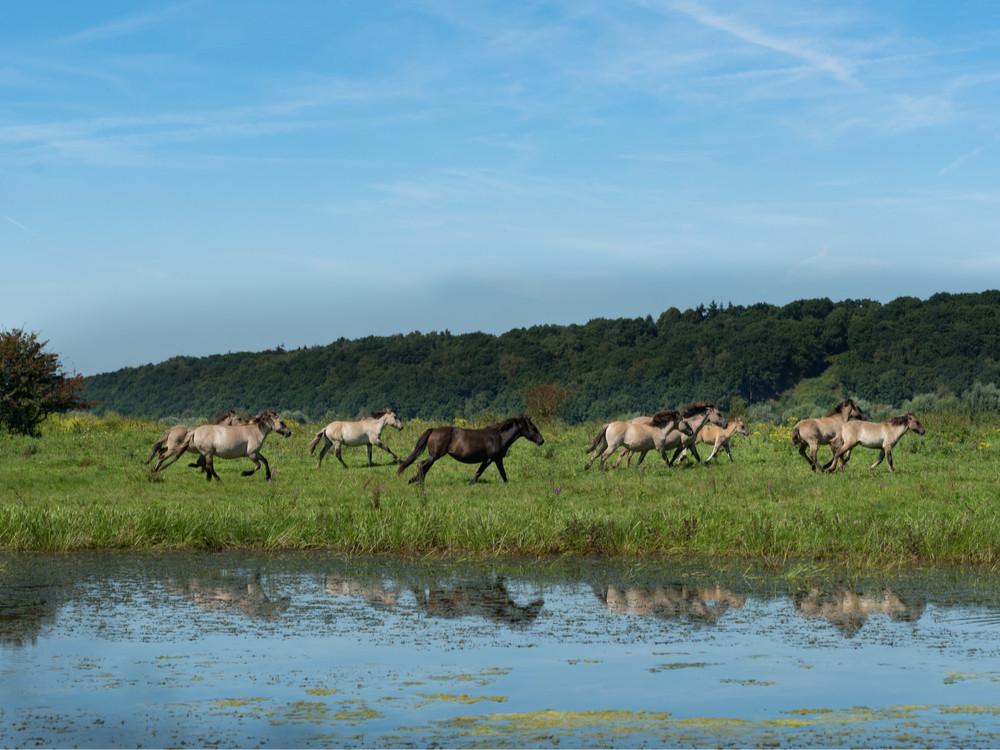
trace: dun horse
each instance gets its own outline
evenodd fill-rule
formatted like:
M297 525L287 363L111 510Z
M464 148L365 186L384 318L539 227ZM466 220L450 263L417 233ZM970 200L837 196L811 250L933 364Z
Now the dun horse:
M839 437L832 442L835 448L834 460L828 466L828 470L835 470L838 460L842 460L845 468L855 445L880 450L879 459L869 468L873 470L885 459L888 464L890 471L894 471L892 456L892 449L906 431L911 430L922 437L925 433L925 429L912 412L878 423L859 421L849 422L843 425Z
M544 439L530 419L522 414L490 427L474 429L446 426L429 429L420 435L414 449L400 465L396 474L400 474L427 448L429 456L419 464L416 474L409 483L422 482L432 464L447 454L464 463L481 463L470 483L474 484L491 463L495 464L503 481L508 482L502 461L514 441L523 436L539 446L544 443Z
M714 403L710 402L695 402L685 407L681 412L682 424L687 427L687 431L678 429L669 432L666 436L666 446L667 450L674 449L674 455L667 461L670 466L689 449L696 459L701 461L694 447L697 437L708 422L723 427L727 427L727 421ZM623 456L627 458L627 465L630 466L632 451L623 448L621 455L615 465L616 469ZM650 424L651 417L638 417L630 421L636 424ZM637 466L641 464L645 457L644 451L637 462Z
M392 409L386 408L381 411L372 412L368 418L353 422L334 421L317 433L308 448L311 456L321 440L326 440L320 453L316 468L319 468L324 457L332 446L335 450L335 455L345 468L348 468L341 455L342 446L352 446L365 445L367 449L368 466L372 466L372 446L378 447L389 453L397 463L400 458L380 440L380 435L387 425L402 431L402 423Z
M703 443L714 446L711 455L704 460L706 464L713 460L720 448L724 449L732 464L733 460L729 446L729 442L734 434L740 434L744 436L750 436L749 431L742 419L738 418L729 422L728 426L724 428L716 425L706 425L698 434L695 440L695 444ZM692 453L697 461L698 457L692 448ZM680 458L684 458L683 452Z
M838 435L842 427L852 418L863 420L867 419L866 415L852 399L848 398L842 401L828 413L825 417L806 419L799 422L794 429L791 437L793 444L798 445L800 454L810 465L814 472L819 468L817 461L817 453L819 445L829 445Z
M213 460L216 456L227 459L247 457L254 463L255 469L243 471L242 476L249 476L255 473L263 462L266 479L272 478L268 462L259 451L269 432L274 431L286 437L291 436L291 431L282 419L273 411L267 410L250 419L247 424L233 426L211 425L203 425L192 430L182 443L163 459L173 457L175 461L186 450L193 447L200 455L199 464L203 463L209 482L212 478L221 479L215 471ZM162 463L164 468L174 462L165 463L161 460L156 469L158 471Z
M160 459L152 471L158 471L166 455L182 442L194 428L183 425L178 425L163 432L160 438L153 444L150 457L144 462L148 465L155 455ZM231 409L212 420L209 424L218 425L234 425L245 424L249 421L239 416L236 410ZM202 466L197 463L190 466Z
M683 424L680 413L675 410L661 410L651 417L651 424L637 424L633 422L616 421L605 424L594 439L587 453L593 451L594 455L584 468L588 470L595 460L600 456L600 469L604 471L606 459L622 446L631 451L642 451L643 455L650 450L654 450L661 455L665 463L669 464L666 455L666 435L674 429L690 434L690 428Z

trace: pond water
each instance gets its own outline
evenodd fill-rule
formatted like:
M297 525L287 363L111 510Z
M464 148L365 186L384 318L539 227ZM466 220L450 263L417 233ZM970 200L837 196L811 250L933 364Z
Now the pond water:
M524 561L467 564L389 559L349 559L323 554L89 554L0 556L0 746L220 746L337 747L478 746L997 746L1000 742L1000 585L986 572L929 569L886 578L848 578L801 566L763 573L676 562Z

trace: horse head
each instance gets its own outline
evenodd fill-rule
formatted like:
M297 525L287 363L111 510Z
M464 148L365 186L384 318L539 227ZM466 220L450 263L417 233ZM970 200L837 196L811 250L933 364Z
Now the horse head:
M919 435L923 436L925 433L925 429L921 423L918 420L913 412L909 412L905 416L907 420L907 428Z
M850 398L845 399L832 410L828 416L832 416L836 414L843 415L848 420L852 419L867 420L868 418L864 411Z
M545 442L543 437L529 417L525 416L520 416L515 418L518 423L518 428L521 435L537 445L541 445Z
M708 421L724 429L728 427L728 421L715 404L709 404L707 412L708 414Z
M291 430L283 420L272 410L266 410L261 412L251 421L256 422L277 433L287 438L291 436Z
M738 418L731 423L735 425L735 432L742 435L749 437L750 433L748 429L743 422L741 418Z

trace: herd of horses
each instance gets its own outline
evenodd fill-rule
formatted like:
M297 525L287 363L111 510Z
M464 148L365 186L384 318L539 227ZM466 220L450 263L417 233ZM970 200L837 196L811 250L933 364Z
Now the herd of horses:
M427 450L428 456L418 464L410 483L422 482L435 461L447 455L463 463L480 464L469 484L474 484L491 464L496 466L503 481L507 482L503 460L513 443L522 436L540 447L545 440L530 418L522 414L483 428L440 426L423 431L409 455L402 460L381 440L382 431L389 426L401 431L403 422L389 407L356 421L334 421L315 434L309 446L310 456L323 441L316 466L320 468L323 458L332 447L336 457L346 469L341 450L346 446L366 446L368 466L372 466L372 447L386 451L399 466L396 474L401 474ZM713 402L695 402L680 410L662 410L653 415L603 424L586 452L594 454L583 468L588 470L599 457L602 472L608 459L618 450L616 469L624 458L628 467L634 454L639 453L637 467L649 451L657 452L668 467L690 455L701 462L696 446L702 443L713 447L705 463L711 462L722 448L733 463L729 443L734 434L750 435L741 419L728 420ZM147 464L157 457L154 473L175 463L186 451L199 456L190 466L204 471L207 480L220 479L214 468L214 458L250 458L255 468L241 472L245 476L253 475L263 465L268 480L272 472L260 449L270 431L289 437L292 431L273 410L264 411L253 417L242 417L233 409L205 425L196 427L176 426L165 431L153 445ZM878 423L868 421L864 411L849 397L838 404L824 417L801 420L792 431L792 441L814 472L845 468L855 446L880 450L879 458L870 468L875 469L884 459L893 472L892 448L909 429L921 436L926 431L912 412ZM820 466L817 453L822 445L830 446L832 459Z

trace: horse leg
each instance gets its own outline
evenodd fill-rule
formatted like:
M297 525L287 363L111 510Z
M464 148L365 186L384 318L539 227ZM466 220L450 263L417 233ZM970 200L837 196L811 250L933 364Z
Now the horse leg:
M880 449L879 459L869 468L873 470L886 458L887 453L884 447ZM890 471L892 469L891 454L889 460Z
M685 448L684 450L690 450L691 455L695 458L696 461L700 463L701 461L700 457L694 445L689 448Z
M723 443L722 447L724 448L731 463L733 463L733 459L731 453L728 443ZM706 462L707 464L707 459Z
M822 470L818 463L818 451L819 445L817 442L815 445L811 446L809 460L812 466L812 471Z
M470 480L470 485L476 484L476 482L488 466L493 462L492 459L486 459L479 467L476 472L471 481ZM504 478L505 483L507 478Z
M368 465L369 467L373 466L372 457L372 446L370 443L366 445Z
M205 466L206 480L210 482L214 475L217 480L221 481L221 479L214 469L214 463L213 456L210 454L205 457Z
M187 448L182 448L173 452L169 451L162 455L153 469L154 473L166 468L176 462ZM172 458L174 460L167 460Z
M504 482L507 483L507 478L503 464L502 457L498 457L494 462L497 467L501 477Z
M589 461L585 464L584 471L590 468L594 462L602 453L607 447L607 442L602 438L600 445L595 450L593 455ZM603 459L601 465L603 471Z
M252 453L248 453L247 457L254 463L255 468L251 470L246 470L241 473L242 476L250 476L257 472L260 468L262 462L265 469L265 476L267 480L270 480L271 474L268 463L264 457L258 452L254 452Z
M444 454L442 454L431 452L429 456L418 464L416 475L410 479L408 483L412 484L417 482L422 483L427 473L436 460Z
M348 468L342 457L342 442L338 439L335 443L335 456L345 468Z
M323 459L329 450L332 445L332 441L324 436L324 446L321 451L319 457L316 467L317 469L320 468Z
M380 441L376 441L375 445L389 453L397 464L400 460L398 456L386 445ZM369 463L371 466L371 448L369 445Z
M711 453L705 461L706 465L714 459L718 452L720 447L724 446L724 444L720 442L714 444L713 449ZM728 446L726 446L726 450L728 454Z
M680 454L683 450L683 446L676 449L671 459L667 462L668 466L672 466L677 459ZM668 460L665 457L666 453L666 449L664 449L664 461Z
M646 451L641 452L641 453L636 465L637 469L644 459L646 454ZM630 451L630 455L631 457L631 453Z
M813 471L817 470L816 469L814 461L807 455L807 450L810 448L806 442L802 442L799 446L799 452L802 457L809 463Z

